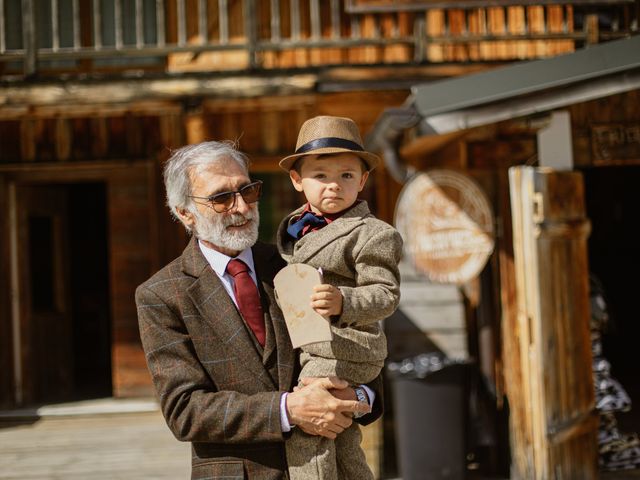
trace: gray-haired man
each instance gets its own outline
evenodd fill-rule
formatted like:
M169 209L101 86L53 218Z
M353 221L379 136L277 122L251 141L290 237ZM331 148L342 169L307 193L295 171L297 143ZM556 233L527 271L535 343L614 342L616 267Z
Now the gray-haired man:
M273 278L284 263L273 246L257 242L259 218L257 204L262 186L249 178L247 158L229 143L207 142L178 149L168 161L164 172L168 203L171 211L194 236L183 254L141 285L136 292L140 332L150 372L168 425L178 439L192 442L192 478L283 478L286 474L284 440L292 426L308 433L334 438L352 423L352 413L369 412L370 406L356 401L354 392L345 382L334 378L316 378L303 388L290 392L297 373L297 361L273 293ZM238 263L243 264L243 290L239 289L239 279L226 268ZM246 313L248 289L257 289L257 304L250 305L256 315ZM357 420L364 424L374 421L381 413L380 401L375 401L374 412ZM381 391L376 381L374 390Z

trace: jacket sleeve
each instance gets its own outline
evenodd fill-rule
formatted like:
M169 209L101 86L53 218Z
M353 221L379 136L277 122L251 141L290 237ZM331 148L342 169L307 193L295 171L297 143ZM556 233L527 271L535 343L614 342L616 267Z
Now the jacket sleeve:
M355 422L365 426L372 423L381 417L384 411L384 397L383 378L381 373L371 382L366 385L375 392L375 400L372 406L372 411L365 415L354 420Z
M400 276L398 266L402 249L402 240L400 234L394 229L388 226L377 230L365 243L363 247L356 253L355 262L355 269L356 287L339 286L343 299L343 311L336 323L337 327L341 328L353 326L360 326L375 323L390 316L398 306L400 298Z
M163 414L170 429L179 441L208 442L227 444L277 442L284 441L281 429L279 404L282 393L277 391L259 392L249 395L236 392L218 390L197 356L183 319L161 296L143 285L136 290L136 301L141 339L152 380L156 389Z

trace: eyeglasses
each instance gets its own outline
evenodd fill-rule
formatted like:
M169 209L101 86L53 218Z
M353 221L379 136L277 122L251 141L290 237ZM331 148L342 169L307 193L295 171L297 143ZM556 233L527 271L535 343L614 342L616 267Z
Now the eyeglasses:
M204 200L206 200L206 203L200 202L196 202L210 207L218 213L223 213L233 209L236 204L236 198L237 194L241 195L244 201L248 204L254 203L258 201L262 192L262 181L256 181L244 186L238 190L219 193L207 197L189 196L189 198Z

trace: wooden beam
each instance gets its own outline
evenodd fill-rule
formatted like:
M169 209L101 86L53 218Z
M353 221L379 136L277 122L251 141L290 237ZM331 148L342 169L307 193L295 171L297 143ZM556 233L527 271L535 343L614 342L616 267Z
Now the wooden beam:
M165 115L171 113L181 113L182 105L174 101L158 100L118 104L105 103L83 104L74 104L61 99L59 104L55 105L28 106L24 105L1 105L2 98L0 93L0 120L15 120L27 117L37 119L41 119L55 117L68 118L122 116L128 114L136 116L144 116Z
M131 171L143 170L147 168L147 161L138 161L132 163L130 159L118 159L107 161L74 162L72 170L67 164L57 162L53 163L45 162L35 164L29 163L5 165L0 165L0 174L7 175L7 179L23 181L27 180L31 183L58 183L84 181L99 181L104 180L114 173L120 172L124 175Z
M431 154L436 152L467 135L469 131L458 131L441 135L427 135L419 137L408 145L404 146L400 149L400 156L410 161L418 161Z
M253 112L257 110L274 110L278 111L300 109L316 103L317 99L317 95L313 94L295 95L282 96L274 95L262 97L248 98L211 98L205 99L202 103L202 107L207 113L238 112Z
M59 84L24 84L5 87L0 92L0 111L6 106L34 105L38 106L73 105L77 106L82 105L94 106L97 98L102 104L115 106L127 103L154 100L177 100L186 97L215 97L219 98L240 97L239 98L309 93L315 89L317 76L313 74L300 74L267 77L249 76L219 77L219 78L204 77L132 80L87 83L79 81L65 83L65 88L61 88Z

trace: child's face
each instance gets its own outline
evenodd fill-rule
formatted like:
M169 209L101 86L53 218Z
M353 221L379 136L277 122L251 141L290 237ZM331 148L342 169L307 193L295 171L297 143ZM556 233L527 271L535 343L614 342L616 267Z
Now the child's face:
M299 175L295 170L290 170L290 177L295 189L304 193L314 212L319 214L332 213L337 213L348 208L355 203L358 194L363 188L368 177L368 172L363 172L361 160L356 155L349 153L341 153L321 156L315 155L304 157Z

